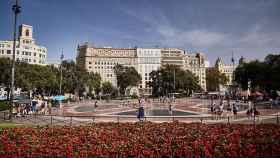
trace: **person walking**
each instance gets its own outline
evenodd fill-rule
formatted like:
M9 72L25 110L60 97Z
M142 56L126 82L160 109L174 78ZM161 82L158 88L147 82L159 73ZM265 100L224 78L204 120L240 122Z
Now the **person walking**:
M137 119L138 117L139 121L143 121L144 115L144 102L145 102L144 98L140 98L142 99L139 99L139 107Z
M233 109L234 119L237 119L237 114L238 108L236 104L234 102L233 104Z
M173 115L172 108L172 101L173 100L169 99L169 114L172 115Z

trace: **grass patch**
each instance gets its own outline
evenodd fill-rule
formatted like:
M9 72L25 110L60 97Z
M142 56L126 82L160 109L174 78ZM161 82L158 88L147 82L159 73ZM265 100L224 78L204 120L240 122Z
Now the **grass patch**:
M17 124L12 122L0 122L0 129L9 128L13 128L17 127L22 126L21 124Z

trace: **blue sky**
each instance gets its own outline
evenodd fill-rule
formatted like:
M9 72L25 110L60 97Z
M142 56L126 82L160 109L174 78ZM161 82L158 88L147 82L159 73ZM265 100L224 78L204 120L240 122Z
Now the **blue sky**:
M188 51L200 51L206 54L208 60L213 63L217 57L221 57L229 64L232 51L237 59L243 56L249 59L258 59L262 60L268 53L280 53L280 0L169 0L19 0L23 10L19 16L19 23L31 24L34 28L34 34L36 42L48 48L48 59L51 60L59 59L62 48L66 58L75 59L77 44L89 41L97 46L128 47L132 47L136 46L141 47L175 47L184 49ZM0 0L0 40L12 39L12 30L13 18L11 8L14 0Z

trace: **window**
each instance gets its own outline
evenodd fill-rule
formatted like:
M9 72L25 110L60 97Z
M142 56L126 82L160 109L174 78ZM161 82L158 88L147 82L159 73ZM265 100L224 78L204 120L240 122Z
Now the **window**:
M19 51L17 49L17 55L19 55Z
M89 64L92 64L92 62L89 62Z
M11 50L7 50L7 54L11 54Z
M29 36L29 30L26 30L25 35L28 36Z
M36 60L33 60L34 63L36 63Z
M4 50L1 50L1 53L4 54Z
M22 55L26 54L24 53L26 52L22 51Z
M34 56L36 56L36 53L34 53Z

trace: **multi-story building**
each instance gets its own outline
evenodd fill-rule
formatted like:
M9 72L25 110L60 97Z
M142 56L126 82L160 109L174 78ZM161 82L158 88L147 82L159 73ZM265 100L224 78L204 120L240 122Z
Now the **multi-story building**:
M157 70L160 68L161 64L161 51L160 49L144 48L137 48L137 69L136 69L141 76L141 81L139 85L140 93L145 94L150 94L152 93L152 89L149 87L148 83L151 81L150 74L152 71Z
M35 40L33 37L33 27L29 25L22 24L19 28L19 36L17 41L16 42L16 47L15 60L20 61L26 62L30 64L34 64L45 65L46 63L47 54L47 50L46 48L42 46L36 45ZM13 49L13 41L11 40L8 40L4 41L0 41L0 57L4 57L12 59Z
M136 48L121 48L101 47L96 47L87 43L84 44L78 47L78 54L76 60L78 65L82 66L82 67L86 68L87 71L92 72L99 73L103 82L106 81L112 82L113 86L117 86L117 83L116 76L114 73L114 66L118 64L125 66L133 66L137 71L136 62Z
M185 53L184 60L184 69L187 70L191 71L194 75L198 77L198 80L199 84L204 91L206 90L206 71L205 58L203 54L201 53Z
M203 90L206 90L206 81L205 77L206 73L204 56L200 53L187 54L184 50L179 49L175 48L165 48L161 49L157 48L113 48L109 47L101 48L96 47L87 43L78 47L77 64L87 69L87 71L99 73L103 82L105 81L109 81L115 86L117 86L117 81L113 69L116 64L127 66L131 66L135 68L141 76L142 79L138 86L141 94L151 94L152 90L148 83L151 81L150 74L153 70L158 70L161 65L168 64L172 64L177 65L185 70L189 70L193 73L198 77L198 81L201 86Z
M224 91L228 89L229 87L233 85L233 78L234 72L236 68L236 66L232 64L233 65L226 65L220 57L216 60L215 66L215 70L216 68L220 73L225 74L225 75L228 79L228 81L225 85L225 86L220 85L219 88L220 91Z
M162 56L162 60L161 61L163 65L166 64L178 65L179 66L183 68L184 64L184 51L180 49L174 48L165 48L161 49Z
M205 57L200 53L187 53L186 51L176 48L165 48L161 49L162 56L162 60L161 61L163 65L166 64L178 65L180 67L185 70L187 70L191 71L194 75L198 77L198 81L203 90L206 90L206 76L205 61Z

